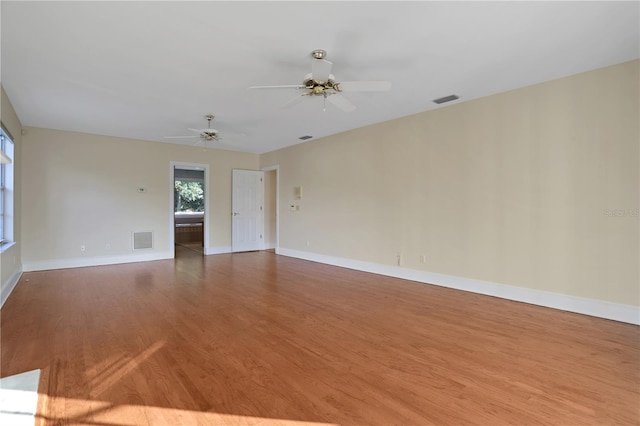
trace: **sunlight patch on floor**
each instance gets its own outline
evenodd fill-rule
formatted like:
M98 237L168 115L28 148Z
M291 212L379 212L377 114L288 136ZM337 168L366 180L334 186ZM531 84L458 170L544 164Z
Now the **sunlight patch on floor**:
M101 369L96 369L94 377L87 377L92 389L91 396L96 397L104 392L141 365L151 356L165 345L165 341L158 341L134 357L124 357L118 360L107 368Z
M40 376L40 370L38 369L0 379L0 425L6 425L19 426L26 425L33 426L35 422L35 416L38 400L38 393L37 393Z
M336 426L338 424L295 420L264 418L231 414L226 414L150 406L130 405L126 404L116 405L106 401L73 399L61 397L50 397L50 403L52 407L63 406L67 409L65 417L59 417L52 413L39 413L36 417L41 417L48 423L56 424L60 423L81 424L107 424L111 426L150 425L177 425L204 424L232 426Z

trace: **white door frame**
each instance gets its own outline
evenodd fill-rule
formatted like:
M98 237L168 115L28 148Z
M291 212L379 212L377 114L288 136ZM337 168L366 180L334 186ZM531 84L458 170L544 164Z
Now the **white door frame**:
M175 192L174 186L175 176L174 172L176 168L192 169L197 170L204 170L204 195L205 201L203 231L203 246L204 254L207 254L209 250L209 227L210 195L209 164L193 163L174 161L170 161L170 186L169 184L170 196L169 198L170 202L169 208L170 216L169 249L172 254L171 258L175 258L175 221L174 208L175 202L174 198Z
M279 210L280 206L279 199L280 198L279 193L279 165L275 165L262 168L261 171L265 172L274 171L275 169L276 175L276 201L275 199L276 207L276 248L275 246L276 254L279 250L279 221L280 215ZM265 225L266 227L266 222Z

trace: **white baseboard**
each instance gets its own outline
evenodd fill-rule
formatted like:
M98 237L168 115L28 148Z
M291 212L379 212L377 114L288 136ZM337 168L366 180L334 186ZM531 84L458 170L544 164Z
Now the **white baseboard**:
M230 246L220 246L216 247L204 248L204 255L225 254L232 253L232 247ZM263 250L275 249L275 247L265 247Z
M204 249L204 254L207 255L231 253L232 250L231 246L219 246L215 247L209 247Z
M545 291L507 285L472 279L368 262L336 257L284 248L276 249L277 254L336 266L440 286L522 302L551 308L640 325L640 308L630 305L626 305Z
M140 262L169 259L173 259L173 252L155 252L146 254L138 254L126 256L92 257L81 258L59 259L31 262L27 262L23 264L23 271L27 272L81 267L97 266L117 264Z
M3 283L0 293L0 308L2 307L17 284L23 272L23 268L19 267L12 276L8 279L6 283Z

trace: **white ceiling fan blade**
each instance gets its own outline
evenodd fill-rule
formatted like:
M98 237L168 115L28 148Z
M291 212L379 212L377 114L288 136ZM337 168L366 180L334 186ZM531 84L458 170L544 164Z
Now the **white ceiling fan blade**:
M208 133L219 133L219 131L213 128L207 128L201 129L189 128L186 130L192 131L199 134Z
M196 135L192 135L194 136L164 136L164 138L169 139L180 139L193 138L197 138L200 136Z
M346 92L353 91L351 92L360 91L386 91L390 90L391 83L387 81L346 81L344 82L340 82L339 85L340 90Z
M332 67L332 62L322 59L312 59L312 72L311 72L313 80L320 82L325 82L329 79Z
M305 86L297 84L298 85L283 85L263 86L252 86L247 89L273 89L288 88L301 89L305 87Z
M354 105L346 98L339 94L334 94L326 97L325 99L340 109L346 112L350 112L356 109L355 105Z
M287 102L288 103L283 104L281 108L286 108L290 107L299 103L303 100L305 96L309 96L308 95L307 93L302 93L304 94L299 95L292 99Z

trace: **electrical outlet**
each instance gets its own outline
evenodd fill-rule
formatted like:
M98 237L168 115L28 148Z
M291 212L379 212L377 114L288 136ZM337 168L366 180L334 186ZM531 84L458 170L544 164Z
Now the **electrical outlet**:
M397 253L397 266L400 266L401 264L402 253Z
M310 247L310 242L308 239L306 242L306 247Z
M426 255L421 255L420 258L420 263L424 263L422 264L426 263Z
M83 252L85 252L86 248L85 245L81 245L80 247L80 251Z

